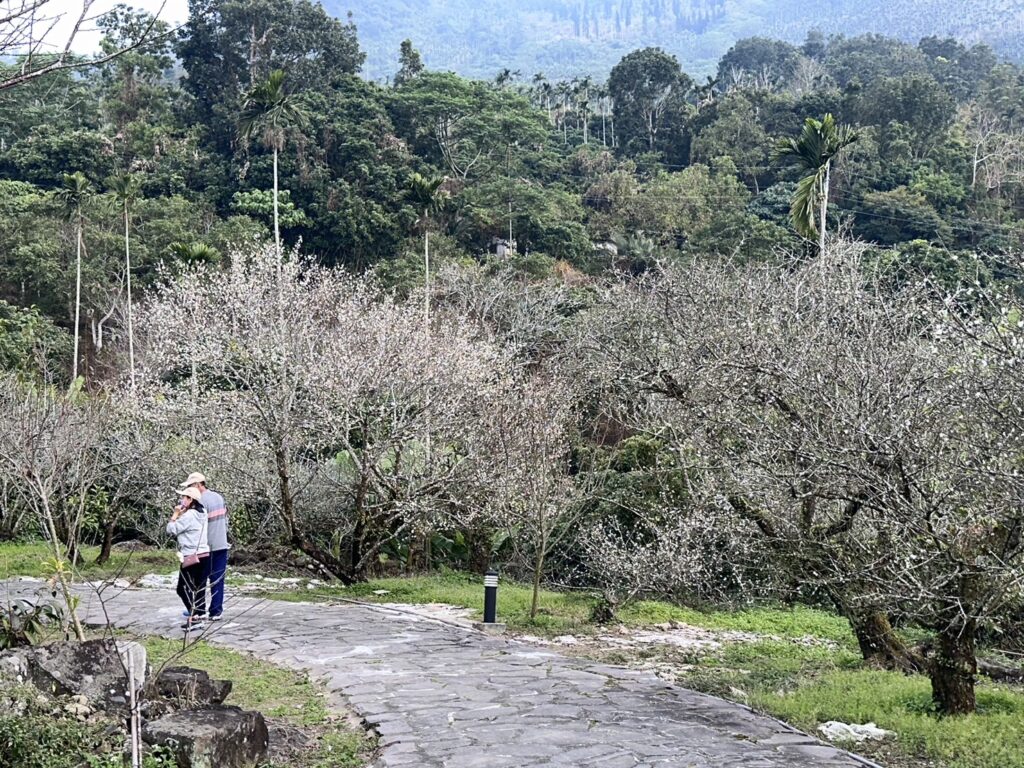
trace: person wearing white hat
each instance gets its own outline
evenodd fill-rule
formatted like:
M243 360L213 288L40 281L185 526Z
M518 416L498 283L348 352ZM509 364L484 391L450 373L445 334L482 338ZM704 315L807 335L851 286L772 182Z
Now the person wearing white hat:
M207 564L206 580L210 587L209 620L220 621L223 612L224 592L229 546L228 537L228 515L224 497L207 487L207 478L201 472L192 472L182 486L198 490L201 495L200 500L206 511L208 524L208 539L210 554Z
M181 498L166 526L167 533L177 538L179 558L181 562L177 588L177 593L185 606L187 618L182 627L187 631L201 628L206 614L206 573L210 550L207 535L207 514L201 502L201 494L196 488L185 488L180 492Z

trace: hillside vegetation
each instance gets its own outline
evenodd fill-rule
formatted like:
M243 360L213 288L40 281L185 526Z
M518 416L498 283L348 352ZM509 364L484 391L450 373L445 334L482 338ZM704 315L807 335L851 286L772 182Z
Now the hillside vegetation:
M1019 0L962 3L958 0L829 0L811 5L793 0L521 0L325 0L327 10L342 19L351 11L367 55L367 74L374 79L389 77L395 70L399 43L408 37L420 48L429 67L452 70L465 76L488 77L505 67L531 75L539 71L558 78L585 74L606 75L623 54L636 47L659 46L677 56L687 71L702 76L714 73L716 61L739 39L757 34L799 43L812 28L828 35L854 36L866 33L883 33L911 42L927 36L953 37L967 43L986 43L1005 56L1020 60L1024 35L1024 4Z

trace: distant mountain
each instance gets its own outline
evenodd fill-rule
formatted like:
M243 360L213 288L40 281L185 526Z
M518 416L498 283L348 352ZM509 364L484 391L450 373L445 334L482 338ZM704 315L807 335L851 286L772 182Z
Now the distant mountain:
M677 55L690 75L713 74L718 58L738 39L759 34L800 43L812 27L829 34L881 33L913 42L927 36L955 37L967 43L986 42L1002 55L1017 60L1024 58L1024 0L730 0L321 0L328 11L343 19L350 11L368 56L365 72L372 80L390 77L396 70L400 41L411 38L429 68L452 70L467 76L490 78L503 69L520 70L525 78L542 71L551 79L588 73L603 76L626 53L640 46L657 45Z

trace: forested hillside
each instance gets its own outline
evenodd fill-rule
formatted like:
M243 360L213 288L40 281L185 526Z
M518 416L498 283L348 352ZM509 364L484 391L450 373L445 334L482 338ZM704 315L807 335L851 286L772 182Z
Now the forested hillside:
M758 34L797 43L813 28L828 36L882 33L911 43L928 36L952 37L969 44L986 43L1000 54L1019 61L1024 52L1024 2L1016 0L965 3L958 0L829 0L811 5L792 0L514 0L324 0L327 10L342 19L351 11L368 55L366 72L374 80L392 75L399 43L408 37L419 47L428 66L474 77L487 77L504 67L530 76L539 71L559 78L587 73L604 77L623 54L636 47L658 46L677 56L686 70L697 75L713 74L718 59L736 40Z
M341 23L310 2L202 0L182 34L150 44L96 68L61 72L0 92L0 292L11 324L36 329L51 323L63 355L76 319L90 365L98 365L127 290L123 239L127 212L135 290L145 289L167 264L222 260L231 243L273 232L274 156L277 160L282 238L329 264L376 271L402 293L422 282L419 256L424 228L434 232L434 261L487 261L500 238L516 240L515 264L537 277L557 269L596 274L612 266L638 274L655 262L722 253L757 260L814 248L795 235L787 212L801 171L774 156L779 140L798 135L806 118L831 113L858 133L831 175L830 225L878 246L877 259L925 268L949 280L976 272L979 280L999 277L996 259L1020 247L1024 230L1024 74L986 48L930 37L914 45L878 36L826 40L813 34L800 46L758 37L739 42L722 57L714 80L691 77L673 56L654 48L631 52L615 65L609 78L518 79L506 69L487 82L425 69L416 48L406 44L391 88L358 77L364 59L355 25ZM243 135L239 117L258 86L277 68L283 71L277 86L295 109L289 121ZM115 47L145 25L145 15L123 11L105 20L108 47ZM82 256L81 313L75 313L76 263Z

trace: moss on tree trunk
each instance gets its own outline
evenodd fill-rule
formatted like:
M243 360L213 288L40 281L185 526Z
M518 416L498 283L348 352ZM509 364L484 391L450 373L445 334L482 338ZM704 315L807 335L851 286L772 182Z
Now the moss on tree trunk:
M908 648L892 627L889 617L884 611L873 609L864 611L856 611L848 614L848 619L855 635L864 660L870 665L880 669L897 670L909 673L922 671L925 667L923 658Z
M931 663L930 675L932 686L932 697L940 713L947 715L959 715L973 713L976 705L975 688L977 665L975 641L976 627L973 619L947 626L939 633L936 653Z

